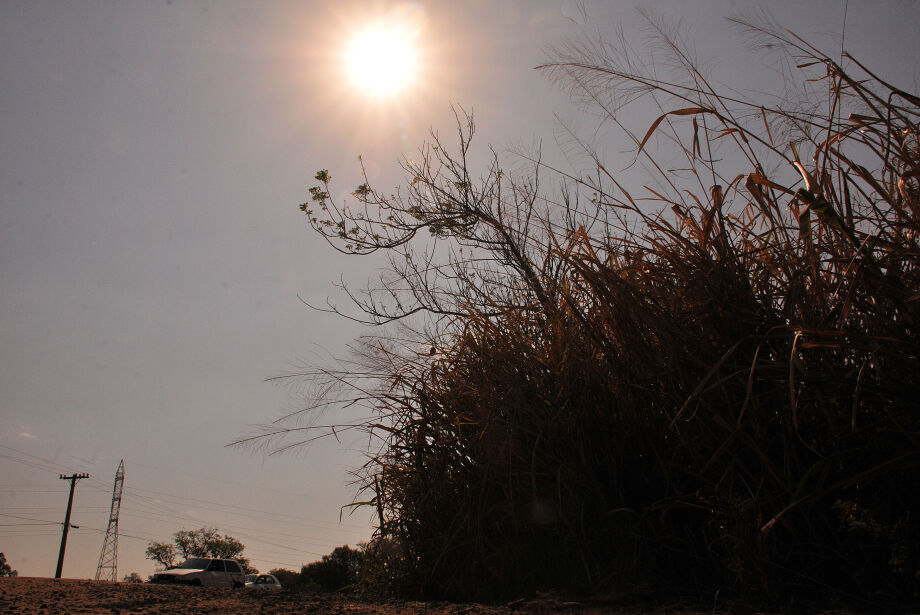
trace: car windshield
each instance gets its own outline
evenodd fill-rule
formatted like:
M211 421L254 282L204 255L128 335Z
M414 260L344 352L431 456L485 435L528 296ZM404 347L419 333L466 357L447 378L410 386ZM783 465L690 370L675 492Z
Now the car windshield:
M208 564L211 563L209 559L193 558L186 561L177 567L179 569L203 569L207 568Z

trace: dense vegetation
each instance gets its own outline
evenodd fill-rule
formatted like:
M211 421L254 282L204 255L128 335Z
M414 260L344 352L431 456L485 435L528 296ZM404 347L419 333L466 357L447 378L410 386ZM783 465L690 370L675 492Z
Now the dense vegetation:
M313 409L358 401L374 411L369 419L340 427L366 430L374 442L363 485L381 519L376 547L379 582L395 590L430 597L497 599L550 589L567 592L733 593L764 601L836 596L850 601L915 603L920 597L920 133L920 98L891 85L845 53L835 60L784 29L735 23L791 68L780 103L751 101L717 91L669 31L654 22L666 60L651 70L602 40L562 48L543 69L633 143L637 165L618 172L573 132L570 141L590 163L589 170L553 170L534 154L531 173L511 172L472 150L473 118L458 113L460 146L449 147L436 135L415 161L406 161L407 185L392 195L361 184L350 207L331 198L330 173L321 170L304 210L315 229L341 250L359 255L385 251L391 266L377 286L350 295L366 321L391 325L386 335L364 338L356 356L336 369L319 367L304 374L319 392ZM639 127L627 121L636 106L659 110Z
M284 588L295 591L320 592L354 592L357 588L358 583L365 552L363 548L352 549L347 544L337 548L317 561L303 565L299 573L281 568L271 570L271 574L275 575Z

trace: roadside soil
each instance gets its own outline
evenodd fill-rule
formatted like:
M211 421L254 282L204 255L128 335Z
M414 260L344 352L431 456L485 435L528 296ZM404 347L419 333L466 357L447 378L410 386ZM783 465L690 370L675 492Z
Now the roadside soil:
M270 591L106 582L89 580L18 577L0 579L0 615L62 614L117 615L217 614L226 615L298 615L302 614L335 615L544 615L559 613L577 615L724 615L746 613L768 614L728 605L700 610L681 603L651 608L617 606L568 602L552 596L541 596L533 601L518 600L502 606L401 601L367 602L341 595L307 594L288 591ZM815 609L796 612L800 615L855 615L850 611Z
M24 578L0 578L0 614L104 614L108 615L161 614L292 614L306 613L324 615L338 614L365 615L466 613L503 614L512 612L506 609L493 609L485 607L431 606L424 603L374 604L360 603L343 596L301 594L284 591L268 591L128 583L68 579Z
M361 602L347 596L293 593L288 591L266 591L165 585L120 583L85 580L18 577L0 579L0 615L63 614L137 615L142 614L247 614L274 615L278 614L359 615L510 615L528 613L551 613L564 612L582 615L613 612L548 598L536 601L514 603L506 607L397 601L382 603Z

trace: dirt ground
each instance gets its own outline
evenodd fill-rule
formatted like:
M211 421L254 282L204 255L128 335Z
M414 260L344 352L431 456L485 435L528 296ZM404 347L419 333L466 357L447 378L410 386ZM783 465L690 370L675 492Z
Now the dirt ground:
M344 596L299 594L286 591L274 592L144 584L115 583L89 580L33 578L0 578L0 615L51 614L104 614L109 615L164 614L254 614L273 615L280 614L419 615L503 615L564 612L584 615L615 612L547 598L530 602L518 602L506 607L415 602L365 603Z
M512 612L506 609L491 609L483 607L446 606L442 608L421 603L365 604L341 596L305 595L283 591L277 592L144 584L115 583L89 580L30 578L0 578L0 614L104 614L108 615L149 614L263 614L267 615L312 613L321 614L387 615L397 613L420 614L474 613L503 614Z
M680 603L648 609L605 606L568 602L547 595L531 601L519 600L503 606L395 601L384 603L363 602L345 596L304 594L286 591L274 592L253 590L119 583L85 580L18 577L14 578L0 578L0 615L48 614L133 615L147 614L298 615L302 614L337 615L544 615L559 613L570 615L736 615L742 613L769 615L749 608L727 605L699 610ZM799 611L799 615L855 615L852 611L812 609Z

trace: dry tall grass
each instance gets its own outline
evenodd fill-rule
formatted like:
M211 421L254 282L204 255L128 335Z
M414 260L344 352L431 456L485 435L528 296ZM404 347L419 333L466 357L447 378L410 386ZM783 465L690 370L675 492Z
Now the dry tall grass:
M376 438L363 483L381 514L381 568L394 587L431 596L495 599L546 589L577 592L712 593L719 589L760 598L815 597L831 592L846 599L912 601L920 599L920 259L920 98L885 82L852 58L833 59L787 31L738 22L741 27L783 49L824 98L795 100L773 108L718 93L661 26L659 39L682 74L666 81L623 61L606 42L570 46L543 68L630 136L649 174L636 189L592 152L593 176L549 170L537 159L534 174L523 180L501 170L496 157L478 180L471 169L472 120L461 113L458 153L435 139L415 163L407 163L408 186L391 196L362 184L355 193L360 212L331 200L328 172L321 172L305 210L316 228L341 250L363 253L386 250L393 266L381 285L353 298L372 323L427 317L405 340L366 339L361 370L325 375L346 382L376 415L359 426ZM633 133L622 119L636 99L661 109L658 119ZM555 173L562 189L545 191L540 180ZM669 170L662 159L681 157L680 171Z

